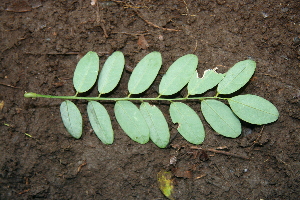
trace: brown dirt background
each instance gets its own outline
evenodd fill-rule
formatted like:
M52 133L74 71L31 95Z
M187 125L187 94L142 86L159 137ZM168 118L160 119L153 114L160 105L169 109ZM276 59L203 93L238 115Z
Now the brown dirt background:
M300 89L299 76L300 42L296 40L300 35L300 3L296 1L278 0L240 0L184 0L173 1L153 0L136 0L120 2L99 2L97 6L91 6L90 0L46 1L32 0L28 2L30 12L13 12L25 6L6 0L0 2L1 35L0 56L0 102L4 101L4 106L0 112L0 150L0 199L165 199L157 185L156 175L160 170L169 168L170 157L176 156L178 161L175 167L175 199L298 199L300 194L300 134ZM60 119L59 106L62 100L40 99L27 99L23 97L25 91L54 95L74 95L72 77L79 56L88 51L96 51L101 57L102 65L110 53L118 50L124 53L127 65L134 66L148 53L154 51L161 52L163 59L162 73L179 57L189 53L195 53L199 59L198 71L201 75L204 70L219 66L219 72L223 72L237 62L252 57L257 63L257 70L250 82L239 94L248 93L258 95L270 101L279 109L280 116L277 122L263 126L255 126L244 123L242 135L236 139L225 138L216 134L205 121L206 138L201 147L206 148L227 147L229 152L250 157L249 160L208 152L209 160L199 159L189 154L189 144L179 135L172 142L172 148L160 149L150 142L144 145L133 142L123 132L115 120L112 103L104 103L111 117L115 133L115 142L111 145L104 145L91 130L86 111L87 101L74 101L82 111L84 122L84 132L82 138L77 140L69 136ZM127 95L127 84L130 72L124 71L120 86L108 96L121 97ZM172 136L176 135L176 128L170 121L167 104L158 105L168 119ZM141 49L137 43L139 34L143 34L150 46L146 49ZM155 81L154 85L142 96L155 97L159 81ZM200 114L199 104L188 103ZM97 90L94 88L87 96L97 96ZM177 32L165 30L161 27L181 30ZM159 28L153 26L141 18L156 24ZM185 177L184 173L193 174L192 178ZM204 95L214 95L214 90Z

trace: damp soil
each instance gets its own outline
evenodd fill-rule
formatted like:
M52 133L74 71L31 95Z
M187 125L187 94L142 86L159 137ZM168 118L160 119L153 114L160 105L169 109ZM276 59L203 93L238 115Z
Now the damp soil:
M156 174L162 170L171 170L174 187L174 199L298 199L300 194L300 87L299 77L300 41L300 5L298 1L244 0L189 0L167 1L160 0L100 1L94 7L89 0L25 1L11 1L5 0L0 3L1 34L0 57L0 150L0 199L165 199L158 186ZM82 113L84 126L83 135L78 141L68 134L61 120L59 109L61 100L47 99L30 99L22 97L26 91L52 95L75 95L72 83L73 73L79 58L90 50L99 53L101 65L113 51L123 51L128 68L134 67L148 52L160 51L163 58L162 75L178 57L191 53L199 57L198 72L202 75L204 70L218 67L218 72L225 72L238 61L251 58L257 62L257 69L249 84L236 94L255 94L272 102L279 109L280 117L276 122L262 126L243 123L242 135L235 139L226 138L215 133L203 119L207 139L199 146L205 150L196 150L177 133L176 126L171 122L168 111L169 105L154 102L163 112L169 124L171 134L174 138L167 149L160 149L151 142L141 145L129 139L117 123L114 115L112 102L102 102L110 114L115 135L115 142L111 145L104 145L93 132L87 117L87 101L74 101ZM108 97L123 97L128 95L127 84L131 71L126 69L117 88ZM146 97L156 97L159 79L142 95ZM203 120L198 102L187 102L199 115ZM93 88L85 96L97 96L97 89ZM229 155L208 151L212 149L233 154ZM210 96L215 95L215 89L203 95ZM184 88L177 96L184 96L186 92Z

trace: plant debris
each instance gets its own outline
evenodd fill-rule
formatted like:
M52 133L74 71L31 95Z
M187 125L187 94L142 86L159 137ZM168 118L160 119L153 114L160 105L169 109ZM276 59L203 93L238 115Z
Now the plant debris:
M29 12L33 10L31 9L37 8L41 6L42 6L41 0L35 0L25 1L20 0L22 1L15 1L10 4L7 8L6 11L13 12L18 12L20 13L25 12Z
M146 49L150 46L149 45L147 41L144 36L145 35L140 35L138 39L138 42L137 43L139 47L140 48L145 50Z

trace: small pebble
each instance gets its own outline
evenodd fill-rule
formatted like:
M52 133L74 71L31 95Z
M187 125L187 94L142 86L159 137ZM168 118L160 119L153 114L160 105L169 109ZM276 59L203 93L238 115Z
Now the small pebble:
M158 35L158 39L161 41L165 39L164 38L163 35Z
M300 37L294 37L293 41L294 45L299 45L300 43Z
M217 0L217 4L222 5L224 5L226 2L226 0Z
M266 12L262 12L260 13L264 16L262 17L265 18L269 17L269 14L265 13Z
M97 0L91 0L91 5L94 6L96 4Z
M176 165L177 161L177 160L176 156L172 156L170 159L170 163L169 161L170 165Z
M244 128L242 132L243 134L243 136L247 136L253 133L253 130L249 128Z

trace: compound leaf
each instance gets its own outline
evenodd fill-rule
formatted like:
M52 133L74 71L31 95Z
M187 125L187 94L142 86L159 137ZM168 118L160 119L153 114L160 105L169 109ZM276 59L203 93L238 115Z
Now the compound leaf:
M73 83L75 88L78 93L82 93L87 91L92 88L92 87L95 83L98 75L99 67L99 58L96 52L89 51L86 55L81 58L76 67L73 78Z
M205 133L203 125L199 117L195 111L185 104L180 102L172 102L170 106L170 115L173 122L174 123L178 123L178 127L177 129L182 136L188 141L193 144L200 144L204 141L205 135Z
M171 95L176 93L179 91L188 83L196 69L197 68L198 60L197 56L192 54L188 54L186 55L181 57L174 62L167 71L165 75L162 78L159 87L159 94L162 95Z
M150 132L150 138L157 146L161 148L165 148L168 145L170 137L170 133L169 130L168 125L164 116L160 110L155 106L153 104L153 106L146 102L143 102L140 107L140 110L145 119L145 120L148 125Z
M158 52L152 52L145 56L137 65L134 69L130 77L128 85L128 89L130 94L138 94L143 92L150 87L157 75L161 67L162 63L162 58L160 53Z
M272 103L261 97L254 95L246 94L248 95L239 95L228 99L230 106L233 111L238 117L247 122L253 124L259 124L257 125L265 124L273 122L277 120L279 116L279 113L277 109Z
M146 144L149 140L149 134L150 134L148 126L143 116L140 111L132 102L128 101L117 101L114 108L116 118L121 127L130 138L135 141L141 144Z
M67 100L61 103L60 110L63 123L67 130L74 138L78 139L81 137L82 133L82 118L81 114L79 110L75 104L68 100Z
M87 110L89 119L92 127L95 133L100 140L105 144L112 144L114 139L114 135L112 127L110 118L104 106L99 103L95 101L91 101L88 103Z
M216 100L203 100L201 103L201 108L203 115L206 120L215 131L220 134L227 137L234 138L238 137L241 133L241 124L239 120L234 114L228 106L221 102Z
M201 78L198 77L198 74L196 70L193 75L188 84L188 93L191 95L201 94L214 87L224 78L225 74L220 74L215 71L216 70L211 69L204 71L203 77Z
M254 73L256 66L256 65L255 61L251 60L245 60L237 63L230 69L229 69L224 78L218 85L217 92L220 94L230 94L238 90L246 84L250 79Z
M103 94L111 92L117 85L120 80L124 68L125 62L125 61L123 53L119 51L115 51L111 56L109 56L104 65L100 73L98 81L98 90L100 94Z

